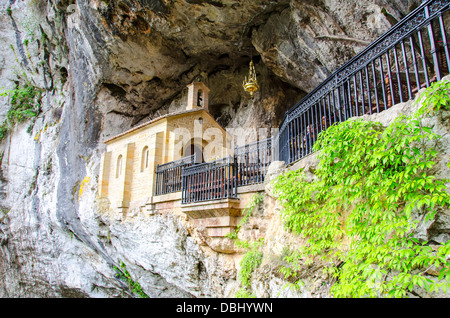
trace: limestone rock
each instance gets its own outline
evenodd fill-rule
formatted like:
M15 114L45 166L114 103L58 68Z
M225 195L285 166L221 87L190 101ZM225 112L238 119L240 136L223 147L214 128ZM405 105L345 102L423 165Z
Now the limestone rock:
M318 1L304 1L298 0L291 2L291 6L279 13L273 14L258 28L253 30L252 41L268 68L285 81L306 92L311 91L331 74L336 69L342 65L341 61L350 59L369 44L370 40L381 36L391 25L381 12L383 8L390 12L395 12L394 5L382 4L371 1L338 1L334 0ZM277 30L275 33L270 30Z
M329 74L390 26L383 9L398 18L408 12L408 1L272 0L245 1L229 0L206 1L70 0L21 1L0 0L0 87L11 89L26 82L43 90L41 112L37 118L14 126L6 138L0 141L0 289L0 297L134 297L125 282L116 277L115 267L123 261L131 275L150 297L204 297L233 296L239 285L236 280L237 258L217 253L194 240L179 216L154 214L125 219L109 218L106 211L107 202L97 202L99 164L104 140L141 122L182 107L186 96L182 88L201 76L210 90L210 112L227 128L276 128L285 112ZM267 254L281 255L284 244L296 244L295 240L284 232L274 201L267 200L264 205L270 209L270 216L257 216L265 223L258 229L273 238L267 244ZM253 100L240 88L252 57L262 87ZM275 296L283 283L279 278L271 278L259 295ZM7 97L0 97L0 124L5 120L9 105ZM447 228L446 217L434 223L435 229ZM445 238L436 233L436 241Z

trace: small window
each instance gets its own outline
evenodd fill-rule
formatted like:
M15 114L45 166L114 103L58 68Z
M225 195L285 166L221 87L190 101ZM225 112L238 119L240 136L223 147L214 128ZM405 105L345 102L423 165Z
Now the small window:
M119 178L122 174L122 155L119 155L118 160L117 158L116 174L116 178Z
M201 106L199 107L203 106L203 101L202 90L198 90L197 95L197 106Z
M141 160L141 172L148 168L149 162L149 150L148 146L145 146L142 151Z

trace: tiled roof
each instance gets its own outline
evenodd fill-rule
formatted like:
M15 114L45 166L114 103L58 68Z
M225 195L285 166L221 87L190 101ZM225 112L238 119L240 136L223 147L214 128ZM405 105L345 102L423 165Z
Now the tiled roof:
M186 110L174 113L171 113L160 116L142 124L136 126L105 141L103 143L107 143L114 140L119 138L129 133L149 125L154 123L160 120L174 116L180 115L184 114L197 112L205 110L204 108L198 108L196 109Z

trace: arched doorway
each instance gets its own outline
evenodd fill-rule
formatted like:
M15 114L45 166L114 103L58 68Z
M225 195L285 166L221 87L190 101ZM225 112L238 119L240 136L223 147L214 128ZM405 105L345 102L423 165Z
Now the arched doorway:
M185 157L190 156L194 154L196 155L196 164L205 162L204 153L203 155L204 144L203 146L204 141L202 140L197 140L200 142L195 142L196 140L195 139L191 139L185 146L183 150L183 156Z

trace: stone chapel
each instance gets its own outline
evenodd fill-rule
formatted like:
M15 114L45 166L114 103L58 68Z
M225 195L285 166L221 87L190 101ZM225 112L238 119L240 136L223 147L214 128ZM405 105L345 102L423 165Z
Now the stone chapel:
M101 198L108 198L110 205L110 210L125 214L127 210L144 206L150 201L155 192L155 174L157 166L195 154L196 163L206 162L226 156L229 152L229 141L225 130L213 119L208 110L208 88L203 82L194 82L188 86L188 93L186 107L183 111L164 115L137 126L105 141L107 149L102 156L99 180L99 193Z

